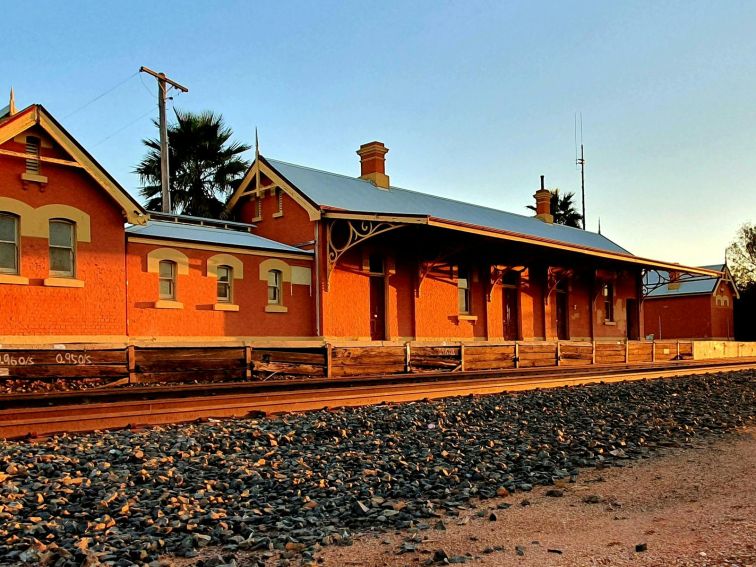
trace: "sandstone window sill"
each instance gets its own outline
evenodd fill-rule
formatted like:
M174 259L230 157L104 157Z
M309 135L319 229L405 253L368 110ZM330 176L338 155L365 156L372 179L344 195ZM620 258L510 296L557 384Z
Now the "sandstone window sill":
M154 303L154 309L183 309L184 307L183 303L177 301L171 300L159 300Z
M18 275L6 274L0 274L0 284L19 285L29 285L29 279Z
M43 284L48 287L56 287L79 288L83 288L85 282L77 279L71 278L52 277L44 279Z
M275 212L277 213L273 213L272 217L275 218L279 218L283 217L283 212Z
M458 321L468 321L475 322L478 320L478 316L474 315L465 314L461 314L456 316Z
M604 325L609 326L616 326L617 323L614 321L604 321Z
M217 311L232 312L239 312L239 305L228 303L217 303L213 305L213 310Z
M40 175L31 173L25 173L27 172L21 174L21 179L24 181L28 181L46 184L48 183L48 177Z
M272 313L286 313L288 312L288 308L286 306L274 304L270 304L265 306L265 312Z

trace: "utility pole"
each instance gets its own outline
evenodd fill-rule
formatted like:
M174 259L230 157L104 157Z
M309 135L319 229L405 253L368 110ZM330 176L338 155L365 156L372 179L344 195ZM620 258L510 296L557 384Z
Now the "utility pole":
M140 66L140 72L144 72L156 78L158 82L158 100L160 132L161 166L161 190L162 212L170 214L171 208L169 186L169 163L166 109L167 92L170 86L186 93L189 89L182 85L166 77L165 73L158 73L144 66Z
M583 230L586 230L586 221L585 198L585 179L584 172L585 166L584 151L584 147L581 142L580 151L580 157L576 161L577 165L579 165L581 169L581 184L582 206L582 220Z

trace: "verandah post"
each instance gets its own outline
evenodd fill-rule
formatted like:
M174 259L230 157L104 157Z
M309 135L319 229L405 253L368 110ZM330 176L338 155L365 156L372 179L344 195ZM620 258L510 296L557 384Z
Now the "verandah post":
M136 367L135 348L133 345L129 345L126 350L127 360L128 380L129 384L130 384L136 381Z

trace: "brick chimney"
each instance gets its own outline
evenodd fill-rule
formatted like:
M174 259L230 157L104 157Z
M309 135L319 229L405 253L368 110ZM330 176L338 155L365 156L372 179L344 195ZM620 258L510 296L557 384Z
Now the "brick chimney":
M551 192L545 188L544 176L540 175L541 184L541 188L535 192L534 197L536 201L536 218L550 224L553 224L553 216L551 213Z
M385 189L389 189L389 177L385 173L385 154L389 151L382 142L374 141L361 145L357 152L361 160L361 178L370 181L378 188Z
M671 290L676 290L680 288L680 272L675 270L671 270L668 272L669 276L669 280L668 289Z

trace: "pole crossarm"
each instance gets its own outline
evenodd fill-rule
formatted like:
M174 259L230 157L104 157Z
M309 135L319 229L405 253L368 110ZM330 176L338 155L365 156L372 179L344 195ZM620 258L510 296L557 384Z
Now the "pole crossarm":
M400 228L402 224L379 221L359 220L345 220L337 219L328 223L326 227L327 249L328 247L327 261L326 289L329 288L331 275L339 259L349 250L358 244L372 237ZM338 231L345 231L339 235Z

